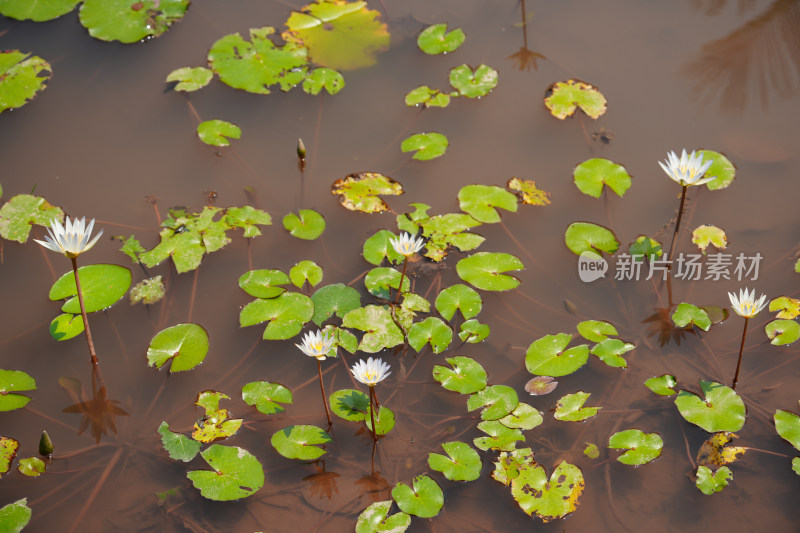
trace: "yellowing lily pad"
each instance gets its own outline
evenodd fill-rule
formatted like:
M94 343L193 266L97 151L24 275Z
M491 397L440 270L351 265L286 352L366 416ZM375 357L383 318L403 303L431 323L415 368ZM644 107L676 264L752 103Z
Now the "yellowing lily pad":
M581 470L576 466L563 461L557 466L548 480L545 469L532 461L524 463L519 466L519 474L511 480L511 489L514 499L526 514L538 516L545 523L555 519L561 518L574 511L577 507L579 498L583 491L585 484Z
M693 230L692 235L692 242L697 245L701 252L705 253L706 249L709 244L713 244L717 249L721 250L727 248L727 238L725 233L722 229L712 225L702 225Z
M606 98L593 85L574 79L570 79L564 82L558 82L550 86L546 93L544 103L553 116L562 120L573 115L578 107L591 118L596 119L606 113L607 105Z
M342 179L337 180L332 186L333 194L338 195L341 204L349 210L370 213L377 213L389 210L389 206L378 195L400 195L404 192L401 184L386 176L378 173L365 172L363 173L351 174Z
M531 205L544 206L551 204L550 197L550 193L537 188L535 181L514 177L507 181L507 187L511 190L515 191L523 204Z
M735 461L749 449L749 448L733 446L727 444L737 437L734 433L722 431L713 435L702 444L696 458L697 464L716 469L721 466L729 464Z

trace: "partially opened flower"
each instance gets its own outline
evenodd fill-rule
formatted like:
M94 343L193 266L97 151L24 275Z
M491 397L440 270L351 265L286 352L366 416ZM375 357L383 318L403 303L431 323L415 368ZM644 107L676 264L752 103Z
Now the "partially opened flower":
M329 337L328 334L319 330L315 332L307 332L304 336L301 344L296 344L297 347L307 355L316 358L321 361L326 359L335 341L335 337Z
M758 300L755 299L755 290L748 292L748 288L740 289L738 297L733 291L728 293L733 310L739 315L748 318L755 316L766 306L766 295L762 294Z
M371 387L375 385L387 377L390 373L390 366L379 359L373 359L371 356L367 361L361 360L354 364L351 371L356 379L362 383Z
M71 220L67 216L63 227L57 219L53 220L44 241L34 239L41 245L51 250L64 255L69 258L74 258L93 247L103 233L102 229L90 242L91 234L95 220L91 220L87 227L85 222L85 218Z
M669 177L684 187L699 185L704 184L713 180L716 176L706 177L702 177L712 164L713 160L703 162L703 155L693 151L689 156L684 148L680 158L672 151L668 153L668 158L665 164L659 161L659 164Z
M395 251L399 254L407 258L416 253L424 246L424 239L421 237L416 239L410 234L406 232L402 232L400 236L391 238L390 243Z

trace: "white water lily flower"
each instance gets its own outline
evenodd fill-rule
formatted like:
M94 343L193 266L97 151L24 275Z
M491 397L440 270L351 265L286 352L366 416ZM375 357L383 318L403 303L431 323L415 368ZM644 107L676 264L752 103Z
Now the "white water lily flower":
M403 231L399 237L390 238L390 243L396 252L407 258L416 253L424 246L424 239L421 237L415 240L412 235Z
M69 258L74 258L93 247L103 233L102 228L97 235L90 241L91 233L94 225L95 219L90 220L87 228L84 218L71 220L66 216L64 227L57 219L53 220L44 241L33 239L38 243L51 250L64 255Z
M668 158L665 164L659 161L659 164L669 177L684 187L690 186L701 185L714 180L716 176L706 177L702 177L714 161L710 160L703 163L703 154L697 154L695 150L688 156L684 148L680 158L672 151L668 153Z
M391 372L389 371L390 367L387 363L385 363L380 359L373 359L371 356L367 361L361 360L354 364L351 371L356 379L362 383L371 387L375 385L387 377Z
M315 332L307 332L304 336L301 344L296 344L297 347L307 355L316 358L321 361L325 360L335 341L335 337L329 337L328 334L319 330Z
M756 301L755 298L755 290L748 292L747 288L742 290L740 289L738 297L735 293L731 292L728 293L731 304L734 311L741 316L748 318L755 316L766 306L766 295L762 294L760 298Z

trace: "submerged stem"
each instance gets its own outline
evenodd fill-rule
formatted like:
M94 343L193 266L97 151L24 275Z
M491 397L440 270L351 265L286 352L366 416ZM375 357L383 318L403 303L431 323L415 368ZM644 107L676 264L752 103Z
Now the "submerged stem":
M377 436L377 430L375 422L375 416L374 414L375 408L373 404L377 402L374 391L374 386L369 386L370 396L370 411L373 439L376 444L378 439Z
M739 353L735 374L731 389L735 390L738 380L742 358L743 350L746 336L749 317L745 317L745 319Z
M329 427L329 429L332 425L332 420L329 409L326 395L324 387L321 366L321 361L317 358L318 366L318 372L323 402L325 409L326 414Z

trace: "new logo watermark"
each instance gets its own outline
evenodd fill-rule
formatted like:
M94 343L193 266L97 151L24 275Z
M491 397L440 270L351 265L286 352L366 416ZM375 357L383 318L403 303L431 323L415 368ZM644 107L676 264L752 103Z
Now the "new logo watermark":
M578 262L578 273L581 281L588 283L604 277L608 269L608 264L606 260L596 252L590 251L585 251L580 254Z

